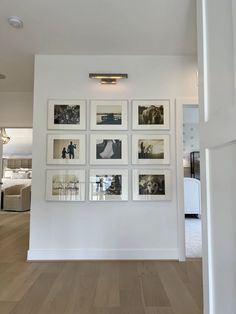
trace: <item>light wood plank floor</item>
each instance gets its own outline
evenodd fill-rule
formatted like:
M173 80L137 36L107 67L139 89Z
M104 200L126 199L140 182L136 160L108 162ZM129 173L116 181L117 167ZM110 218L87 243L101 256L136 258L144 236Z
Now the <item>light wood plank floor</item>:
M16 214L0 213L0 314L7 314L130 314L202 314L202 276L200 260L190 260L184 263L172 261L91 261L57 262L26 262L26 255L28 244L29 214L25 213Z

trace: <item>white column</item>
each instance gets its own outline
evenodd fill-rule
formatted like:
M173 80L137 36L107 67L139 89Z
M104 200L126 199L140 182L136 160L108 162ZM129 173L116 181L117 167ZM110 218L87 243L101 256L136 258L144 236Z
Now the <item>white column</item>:
M233 16L235 12L235 0L198 0L198 48L199 70L199 96L201 112L201 126L200 130L201 150L201 170L203 186L203 238L204 314L229 314L236 313L236 215L235 206L236 202L235 185L236 170L235 166L236 154L236 122L235 79L235 20Z

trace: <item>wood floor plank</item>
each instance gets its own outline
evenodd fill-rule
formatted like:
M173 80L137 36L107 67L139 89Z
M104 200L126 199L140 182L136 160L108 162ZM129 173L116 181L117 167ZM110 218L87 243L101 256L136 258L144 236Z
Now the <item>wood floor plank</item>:
M145 314L174 314L173 310L169 307L146 307L145 310Z
M149 275L148 277L147 275L142 277L141 282L142 280L142 286L144 298L145 306L155 307L166 306L170 306L170 302L163 285L158 275L153 276Z
M175 261L100 261L26 262L26 257L28 246L29 220L29 214L16 213L0 214L0 314L136 314L202 314L202 279L201 260L189 260L183 263Z
M5 283L4 285L0 287L0 301L18 301L22 299L22 298L27 292L34 283L36 279L40 276L40 272L38 267L37 266L33 264L29 264L27 268L23 271L16 274L15 272L11 272L9 271L5 273Z
M3 314L10 314L10 313L15 306L16 306L16 302L10 302L0 301L0 313Z
M91 308L93 307L95 296L97 285L97 278L92 276L85 276L87 277L78 276L76 282L75 280L75 285L72 291L72 296L70 301L67 306L66 313L71 314L83 313L88 314L91 312Z
M99 276L98 279L97 288L94 302L94 306L97 307L113 307L120 306L120 297L119 284L118 267L118 263L104 262L105 263L101 263Z
M182 281L175 270L171 262L165 262L167 263L158 264L159 275L167 293L172 308L175 314L202 314L202 310L197 305L194 299L186 286Z
M141 289L137 289L133 290L120 290L120 306L123 307L133 307L137 306L141 307L143 306L142 295Z
M69 265L65 264L62 270L57 276L50 290L50 291L44 300L41 308L38 313L65 313L65 310L70 299L71 292L73 285L75 279L74 278L75 267L73 263Z
M203 308L203 297L202 293L203 289L202 284L202 271L199 272L199 270L196 265L197 265L195 261L191 260L187 260L186 262L177 263L179 262L173 263L173 264L179 276L187 288L197 304L199 308Z
M126 308L122 307L111 307L109 308L93 308L89 314L145 314L145 309L140 307L130 307ZM79 311L78 313L80 313Z
M53 283L56 279L56 275L54 274L41 274L37 280L35 282L31 288L13 309L10 313L11 314L30 314L34 313L34 314L38 313L39 310L44 300L51 288Z

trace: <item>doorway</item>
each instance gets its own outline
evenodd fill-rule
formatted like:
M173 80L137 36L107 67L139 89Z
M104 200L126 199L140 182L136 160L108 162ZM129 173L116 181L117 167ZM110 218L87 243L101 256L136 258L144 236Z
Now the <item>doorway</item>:
M1 157L0 155L1 163L0 175L1 183L1 213L8 212L26 212L30 210L31 200L32 163L32 128L1 128Z
M190 237L190 241L193 240L194 234L192 234L193 230L191 227L187 230L186 229L185 208L184 182L191 178L192 174L191 176L192 171L195 171L195 175L200 177L200 173L196 174L196 169L191 170L190 153L193 151L199 151L199 147L191 146L195 144L190 144L190 148L189 155L186 149L186 154L189 160L184 156L184 120L189 113L184 115L184 108L198 108L198 100L194 98L180 98L176 100L176 153L177 195L178 223L178 237L179 259L181 261L185 261L186 257L190 257L188 253L186 255L186 247L187 249L186 240L186 236ZM188 218L193 220L189 220L186 222L197 222L198 225L195 229L197 229L198 238L199 240L199 233L201 238L201 221L199 227L199 223L201 215L193 210ZM195 112L195 120L191 121L198 125L199 125L199 113L197 116ZM194 133L198 127L191 129L192 128L189 124L187 127ZM192 178L196 182L201 183L197 178ZM194 135L189 135L190 139L194 140L190 138ZM192 193L190 199L192 201ZM200 254L201 252L201 244L200 246ZM200 184L198 184L200 190ZM200 203L200 197L198 197ZM193 156L194 158L197 156Z
M200 169L200 153L199 130L199 109L198 105L183 105L183 162L184 184L184 206L185 228L185 253L187 258L198 258L202 257L202 247L201 224L201 192Z

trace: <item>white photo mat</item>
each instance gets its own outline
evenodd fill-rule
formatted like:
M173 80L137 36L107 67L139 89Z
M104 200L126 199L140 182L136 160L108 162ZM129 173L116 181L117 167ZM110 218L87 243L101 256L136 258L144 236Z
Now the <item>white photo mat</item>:
M133 169L133 200L140 201L163 201L171 199L171 179L170 170L143 169Z
M89 201L128 201L128 169L104 169L98 168L100 169L91 169L89 177Z
M121 165L128 164L128 139L127 135L123 135L113 133L113 134L109 133L109 134L104 133L102 134L90 134L90 164L99 165Z
M155 100L132 100L132 128L135 130L168 130L170 127L170 100L164 100L159 99Z
M85 164L85 135L75 134L49 134L47 138L47 164L59 164L63 165L78 164ZM64 155L65 158L61 157Z
M48 99L48 128L49 130L53 129L58 130L85 130L86 126L86 100L77 100L55 99Z
M90 126L91 130L127 130L128 126L128 100L90 100Z
M132 134L132 163L135 164L170 164L170 135L138 134Z
M46 170L46 200L51 201L85 201L85 170L80 170L76 169L70 170L61 170Z

